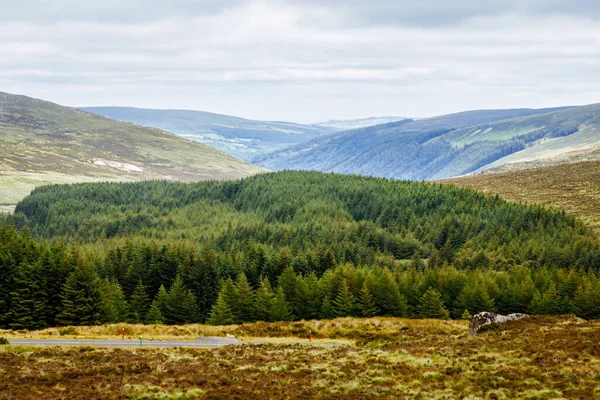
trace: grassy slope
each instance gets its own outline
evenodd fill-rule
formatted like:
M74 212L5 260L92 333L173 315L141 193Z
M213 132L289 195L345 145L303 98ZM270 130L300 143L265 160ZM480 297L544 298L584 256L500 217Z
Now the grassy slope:
M574 214L593 228L596 232L600 234L600 161L573 163L511 172L493 173L461 177L443 181L453 184L470 187L488 193L496 193L508 200L515 201L526 201L532 203L540 203L557 208L562 208Z
M598 322L588 322L568 317L531 317L485 330L475 337L467 337L465 323L449 321L386 319L320 321L331 326L334 337L354 339L354 344L331 347L316 347L293 344L275 344L236 346L217 349L163 349L68 347L41 348L20 346L0 346L0 366L4 379L0 380L0 395L7 398L31 399L86 398L216 398L267 398L271 399L338 398L354 399L375 398L445 398L449 399L468 398L496 399L509 398L597 398L600 372L600 331ZM259 327L302 331L303 338L307 328L318 321L310 322L263 324ZM258 323L245 327L251 331ZM175 330L187 327L171 327Z
M27 195L35 186L51 183L68 183L86 181L125 181L149 179L166 179L190 181L237 178L259 173L263 170L207 146L186 140L161 130L115 121L83 111L28 97L0 93L0 201L0 205L5 209ZM144 170L140 172L129 172L116 168L92 164L99 160L131 164Z

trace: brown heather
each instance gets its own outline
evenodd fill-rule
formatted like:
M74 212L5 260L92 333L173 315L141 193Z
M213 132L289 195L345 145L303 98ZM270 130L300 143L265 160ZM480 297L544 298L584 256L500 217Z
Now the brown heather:
M559 209L564 209L577 217L594 229L596 233L600 233L600 162L581 162L581 163L557 165L510 172L497 173L460 177L442 181L442 182L465 186L490 194L498 194L506 200L533 203L539 203Z
M331 347L313 347L302 344L276 344L248 345L215 349L119 349L82 347L48 348L4 346L0 353L0 399L82 399L105 398L112 399L173 398L237 399L374 398L416 398L429 399L484 398L488 399L513 398L573 398L590 399L600 397L600 323L566 317L532 317L487 329L475 337L468 337L462 323L427 320L410 320L378 319L346 319L324 322L322 332L353 340L356 344ZM254 334L256 330L267 333L295 332L299 323L255 324L233 328Z

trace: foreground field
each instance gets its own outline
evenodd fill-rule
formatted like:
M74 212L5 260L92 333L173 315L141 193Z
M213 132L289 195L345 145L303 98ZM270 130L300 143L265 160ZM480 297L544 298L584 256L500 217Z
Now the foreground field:
M576 216L594 229L596 233L600 233L600 162L584 162L580 163L551 166L511 172L493 173L449 179L443 182L469 187L490 194L498 194L506 200L539 203L559 209L564 209Z
M382 330L373 325L378 320L341 320L329 322L327 332L355 343L334 347L315 347L298 344L270 344L235 346L211 350L189 349L101 349L88 347L48 348L5 346L0 351L0 398L116 398L374 398L596 398L600 393L600 324L567 317L533 317L487 330L476 337L468 337L460 325L442 321L417 321L412 325L404 320L396 320L397 329L392 330L393 319L382 320ZM261 325L252 324L232 329L267 332L272 328L274 336L295 331L294 324Z

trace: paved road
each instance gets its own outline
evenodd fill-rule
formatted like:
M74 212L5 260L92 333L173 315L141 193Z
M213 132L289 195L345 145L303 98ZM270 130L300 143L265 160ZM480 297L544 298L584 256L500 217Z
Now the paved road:
M114 347L140 347L140 340L134 340L56 340L52 339L48 340L42 339L9 339L10 344L17 345L55 346L91 346ZM210 348L243 344L238 339L221 337L199 337L194 341L178 341L166 340L162 341L152 340L142 340L143 347L183 347Z

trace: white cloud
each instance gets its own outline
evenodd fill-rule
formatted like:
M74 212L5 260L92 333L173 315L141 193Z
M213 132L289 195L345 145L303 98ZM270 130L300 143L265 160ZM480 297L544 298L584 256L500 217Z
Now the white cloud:
M156 0L143 3L130 0L113 4L91 0L87 2L58 1L70 11L60 15L56 5L32 8L32 12L0 17L0 90L37 96L69 105L127 105L147 107L200 109L256 118L306 121L375 115L406 115L423 116L468 109L498 107L535 107L600 102L600 27L597 7L591 3L586 13L584 1L575 1L569 10L560 3L530 1L527 8L512 0L491 2L494 6L477 5L473 2L426 1L415 7L414 2L382 1L375 5L356 0L319 2L271 0L253 1L178 1L172 8ZM449 20L434 24L432 18L444 9Z

